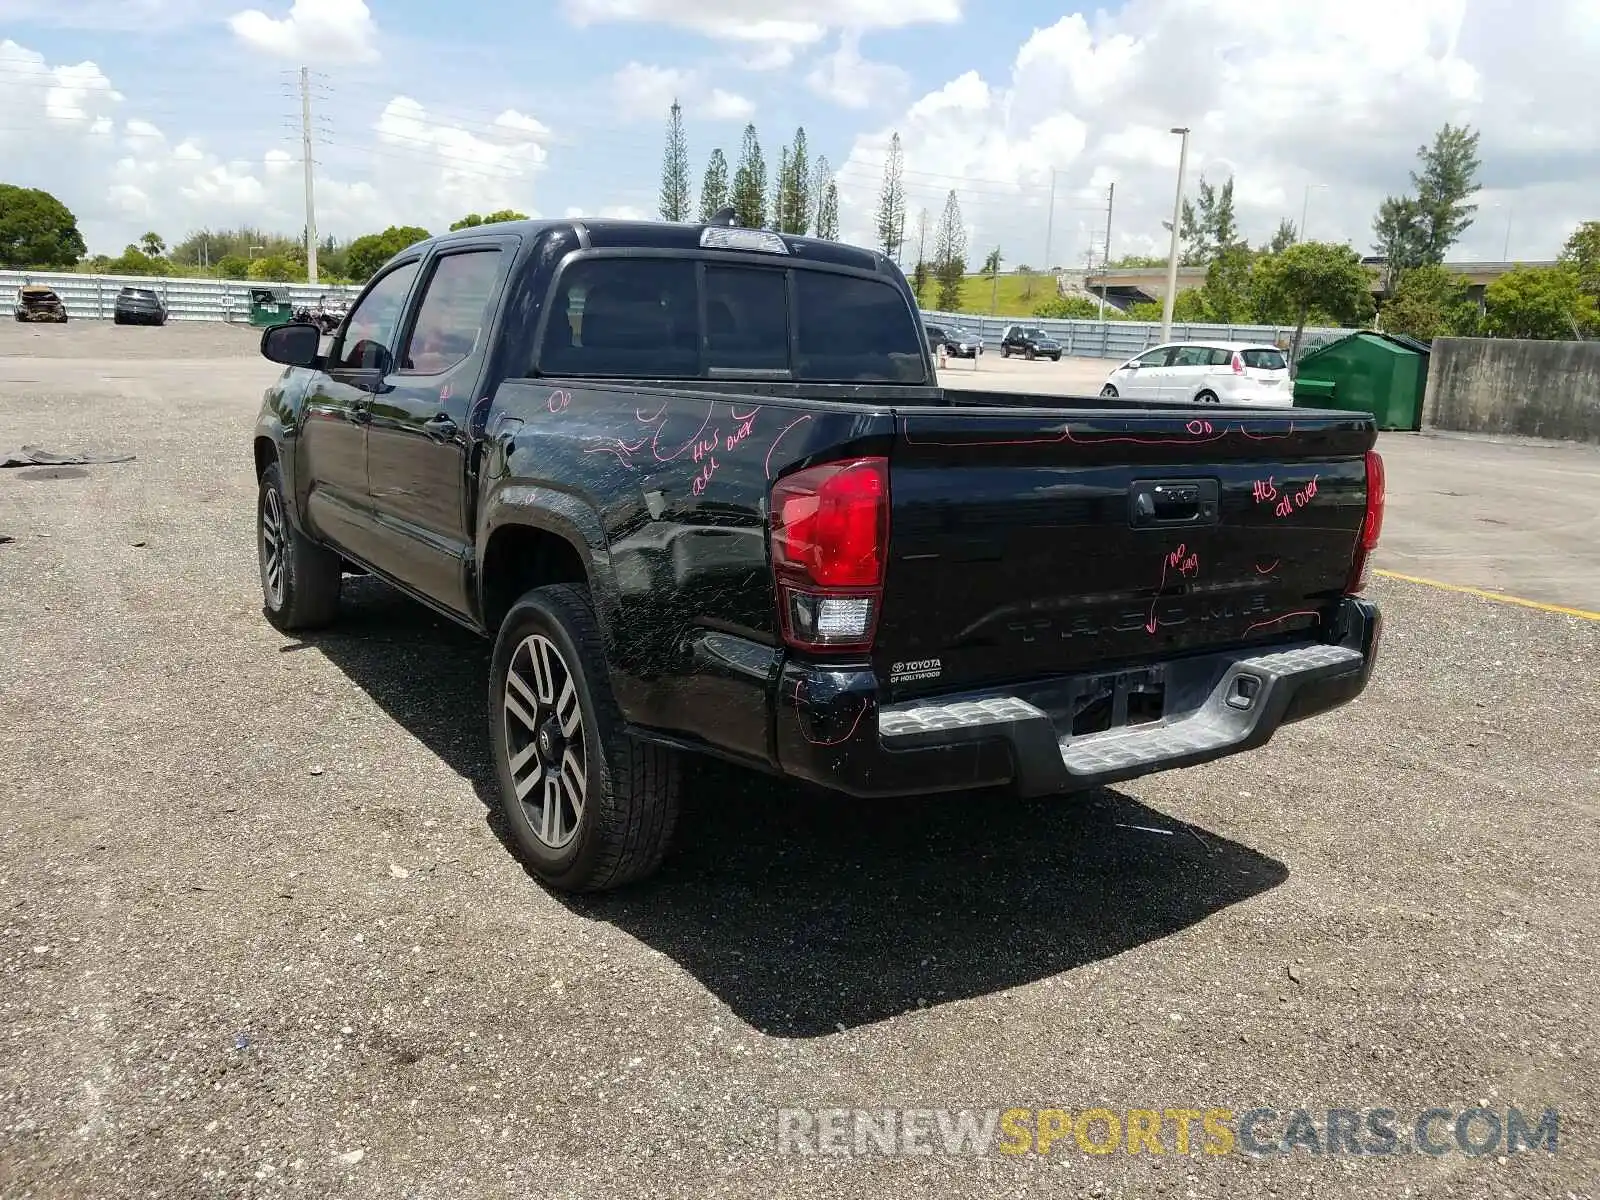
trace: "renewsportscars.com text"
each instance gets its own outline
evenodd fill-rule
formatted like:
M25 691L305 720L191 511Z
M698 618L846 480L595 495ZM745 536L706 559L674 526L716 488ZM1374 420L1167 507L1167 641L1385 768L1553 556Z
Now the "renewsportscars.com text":
M1411 1115L1384 1107L1280 1110L1263 1106L1238 1112L1229 1108L1080 1109L1014 1107L1005 1109L928 1109L782 1108L776 1113L778 1152L851 1156L902 1155L1154 1154L1267 1156L1297 1153L1375 1157L1421 1153L1429 1156L1507 1154L1538 1149L1553 1153L1558 1151L1559 1113L1548 1108L1534 1116L1514 1107L1506 1109L1434 1107Z

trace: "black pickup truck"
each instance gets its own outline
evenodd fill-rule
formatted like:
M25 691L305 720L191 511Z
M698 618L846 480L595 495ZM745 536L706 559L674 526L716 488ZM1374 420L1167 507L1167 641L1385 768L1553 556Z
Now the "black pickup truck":
M1372 671L1381 618L1361 593L1383 517L1383 473L1369 416L1311 410L1238 410L940 389L911 289L892 262L868 249L723 225L566 220L508 223L439 237L402 251L375 276L325 350L315 325L281 324L262 333L262 354L289 369L267 390L255 433L260 571L268 620L287 631L335 620L344 573L369 572L494 642L487 715L507 823L536 873L561 890L605 890L651 872L668 846L678 806L680 751L698 751L864 797L1005 786L1027 795L1071 792L1261 746L1281 726L1357 697Z

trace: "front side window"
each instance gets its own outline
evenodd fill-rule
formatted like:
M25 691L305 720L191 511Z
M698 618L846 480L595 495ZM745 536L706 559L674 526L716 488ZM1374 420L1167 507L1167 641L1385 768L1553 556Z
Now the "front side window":
M394 360L396 338L405 300L421 264L414 261L397 267L375 283L350 315L330 365L335 369L373 369Z
M1182 367L1204 366L1208 363L1210 356L1210 347L1184 346L1179 347L1170 365Z
M1145 353L1135 360L1141 368L1159 367L1166 366L1174 351L1173 347L1165 347Z
M400 368L403 373L438 374L447 371L469 357L482 341L499 273L501 252L496 248L445 255L437 260L426 288L404 353L400 358Z

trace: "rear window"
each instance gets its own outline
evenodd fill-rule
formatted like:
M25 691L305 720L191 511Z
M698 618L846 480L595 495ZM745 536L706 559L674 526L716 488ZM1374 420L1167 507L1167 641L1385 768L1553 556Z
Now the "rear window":
M1287 363L1284 353L1275 349L1246 349L1240 353L1244 364L1247 368L1271 370L1287 369Z
M876 280L815 270L715 262L680 259L631 257L589 259L573 264L561 276L538 355L538 370L549 375L690 378L752 373L806 382L925 381L925 342L919 323L898 289Z

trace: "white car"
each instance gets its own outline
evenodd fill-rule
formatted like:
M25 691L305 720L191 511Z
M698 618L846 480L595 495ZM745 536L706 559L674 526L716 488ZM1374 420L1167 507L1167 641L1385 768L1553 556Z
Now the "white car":
M1100 395L1133 399L1241 405L1292 406L1293 400L1288 361L1284 352L1271 344L1215 342L1188 342L1160 345L1129 360L1110 373Z

